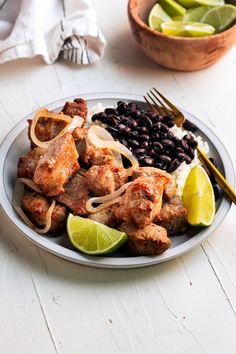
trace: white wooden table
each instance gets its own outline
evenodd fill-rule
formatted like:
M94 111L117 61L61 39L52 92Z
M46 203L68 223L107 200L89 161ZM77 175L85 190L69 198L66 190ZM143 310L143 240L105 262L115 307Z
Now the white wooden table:
M164 264L136 270L104 270L90 268L67 262L36 247L17 232L1 212L0 219L0 354L18 353L25 354L59 353L63 354L86 353L97 354L123 353L200 354L236 354L236 241L235 206L233 206L220 228L202 245L186 255ZM236 122L235 111L236 53L235 48L216 65L201 72L183 73L166 70L155 65L139 51L130 33L126 13L127 1L94 1L101 25L108 42L105 57L98 63L82 68L62 61L47 67L40 58L15 61L0 66L0 110L1 118L0 139L2 140L12 127L27 114L45 104L67 96L92 92L111 91L143 94L155 84L176 103L190 110L215 131L224 143L236 166L235 143Z

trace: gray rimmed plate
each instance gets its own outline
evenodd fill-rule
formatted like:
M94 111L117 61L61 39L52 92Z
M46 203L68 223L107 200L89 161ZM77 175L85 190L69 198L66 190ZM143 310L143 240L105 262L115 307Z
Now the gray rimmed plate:
M186 234L180 236L172 237L172 247L160 256L145 256L133 257L119 251L108 256L99 257L97 256L87 256L74 250L70 244L65 234L55 238L39 235L28 227L24 223L16 214L12 208L11 203L14 182L16 178L16 168L19 157L25 154L30 148L29 141L27 137L27 119L32 117L33 113L21 121L12 129L3 142L0 148L0 172L1 176L0 181L0 201L2 208L10 220L23 235L40 247L58 256L73 262L89 266L104 268L135 268L153 265L159 263L172 259L189 251L201 243L219 226L227 214L231 204L221 193L217 201L216 210L216 215L213 223L210 227L204 228L190 228ZM188 112L182 109L185 117L195 124L199 129L198 134L202 136L204 140L208 142L210 149L210 155L216 159L218 167L229 183L234 186L234 169L229 155L224 146L217 137L205 124ZM83 94L83 98L87 100L90 109L98 103L101 102L104 107L115 105L118 100L125 100L129 101L134 100L144 105L142 96L127 94L111 93ZM66 100L72 100L76 97L69 97L45 106L50 110L56 110L61 108L64 104Z

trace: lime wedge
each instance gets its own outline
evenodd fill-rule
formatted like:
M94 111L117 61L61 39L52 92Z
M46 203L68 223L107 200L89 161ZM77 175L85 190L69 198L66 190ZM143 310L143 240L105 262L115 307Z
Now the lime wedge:
M236 22L236 6L230 5L224 5L222 6L213 8L210 10L202 17L201 22L207 23L215 27L216 33L222 32L228 28Z
M203 6L208 6L212 7L219 6L223 6L225 4L224 0L195 0L196 6L202 5Z
M190 8L200 6L209 6L211 7L216 6L220 6L224 5L224 0L178 0L178 1L182 6L186 8Z
M186 180L183 191L183 203L187 210L187 217L189 224L196 226L208 226L212 224L214 218L215 212L215 200L212 185L208 176L204 169L199 165L197 165L191 169Z
M203 6L201 6L196 8L187 10L187 11L183 19L185 21L197 22L201 22L202 17L206 14L209 9L211 9L211 7Z
M149 27L155 30L160 31L161 31L161 23L166 22L171 20L171 19L162 8L159 4L156 4L152 9L149 16L148 21Z
M164 11L171 17L182 16L186 13L186 9L179 4L174 0L159 0L159 3Z
M180 22L182 21L168 21L170 22L162 23L161 26L162 32L167 35L177 36L184 37L202 37L212 35L215 31L214 27L210 25L203 23L186 21Z
M127 235L123 232L116 230L92 220L69 214L67 221L67 230L71 243L79 250L84 253L92 255L98 255L107 254L112 252L121 246L127 239Z

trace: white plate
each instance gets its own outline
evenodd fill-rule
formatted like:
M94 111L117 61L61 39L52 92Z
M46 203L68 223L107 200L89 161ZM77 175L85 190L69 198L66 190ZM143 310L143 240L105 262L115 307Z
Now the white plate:
M16 168L19 157L25 154L29 149L29 142L27 136L27 119L33 116L32 113L16 125L7 136L0 147L0 154L1 158L0 165L0 202L3 209L7 216L23 235L42 248L60 257L64 258L73 262L89 266L104 268L135 268L148 266L166 261L172 259L189 251L205 240L222 222L229 210L231 203L221 194L217 202L216 209L216 215L213 224L207 228L192 228L185 234L180 236L172 237L172 247L160 256L144 256L134 257L123 254L120 251L112 255L100 257L96 256L87 256L73 250L68 241L66 234L56 238L45 236L41 236L26 226L16 214L12 208L11 203L13 187L16 176ZM206 125L191 114L182 109L185 117L198 126L200 135L209 143L210 149L210 155L216 159L220 171L225 175L228 182L234 186L234 171L232 163L228 154L224 146L216 136ZM87 100L90 109L100 101L104 107L115 105L118 100L133 100L143 102L142 97L137 95L113 93L83 94L83 98ZM72 100L76 97L70 97L45 106L50 110L60 109L64 104L66 100Z

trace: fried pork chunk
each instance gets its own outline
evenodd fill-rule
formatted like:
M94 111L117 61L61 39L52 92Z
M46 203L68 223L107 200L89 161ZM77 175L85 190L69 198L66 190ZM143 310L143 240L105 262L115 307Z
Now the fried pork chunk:
M36 147L28 153L19 159L17 171L18 177L30 178L31 179L33 178L36 167L39 160L43 155L45 152L45 150L41 148L37 147Z
M167 235L167 231L162 227L158 225L151 223L147 225L142 228L137 228L133 225L125 223L122 223L119 229L127 234L128 238L126 245L128 251L132 254L137 256L146 255L157 255L162 253L167 250L170 246L171 242Z
M145 177L162 178L165 180L164 195L163 193L164 199L170 200L168 199L170 199L175 195L177 190L177 186L176 177L171 175L165 171L163 170L152 167L139 167L133 172L133 176L132 177L134 180L139 177Z
M114 215L114 209L115 205L113 206L109 206L101 210L94 213L89 214L88 217L88 218L92 220L108 226L114 228L116 228L117 224L117 220Z
M85 176L89 190L96 196L103 196L112 193L128 181L128 176L126 171L123 167L108 165L103 165L99 166L94 164L87 172Z
M146 226L151 223L160 210L162 205L162 198L163 190L164 186L162 182L157 179L150 177L139 177L133 181L131 185L127 188L114 212L117 219L131 224L134 223L135 227L142 228Z
M40 160L39 160L33 177L33 181L37 184L44 194L48 196L56 196L64 192L64 186L73 175L79 170L78 155L72 135L73 134L67 133L52 142L47 150Z
M97 165L114 164L115 161L114 156L111 150L110 149L102 148L96 148L96 147L92 145L87 136L88 132L88 128L76 128L73 133L73 135L80 158L81 161L87 165Z
M73 101L75 102L66 102L62 110L63 113L72 117L76 115L80 116L82 118L86 121L87 117L88 110L86 101L81 98L77 98Z
M77 173L75 176L70 179L68 183L64 186L65 191L57 197L57 201L60 203L65 205L70 208L75 215L87 215L88 213L85 206L88 199L88 190L86 181L85 177L81 176Z
M167 231L169 236L179 235L185 232L187 228L187 224L188 225L186 216L187 214L186 208L184 207L180 198L176 196L171 199L171 200L163 202L163 204L159 214L155 217L154 222L155 223L164 227Z
M34 192L32 193L27 192L22 199L22 209L28 214L30 219L37 226L43 228L46 224L46 212L50 206L50 202L44 197ZM66 226L67 214L66 207L57 203L52 213L51 226L49 233L55 236L61 233L65 230Z

